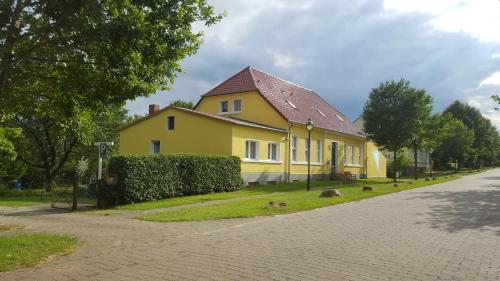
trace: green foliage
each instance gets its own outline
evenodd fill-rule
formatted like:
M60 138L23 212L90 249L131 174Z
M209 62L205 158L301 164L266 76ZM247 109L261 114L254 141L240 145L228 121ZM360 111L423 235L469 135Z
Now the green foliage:
M405 170L413 164L413 160L409 155L410 151L399 151L401 152L397 154L397 172L401 172ZM388 159L388 161L387 165L391 174L393 174L393 159Z
M118 1L36 1L20 0L18 1L2 1L0 8L0 87L0 107L7 110L15 110L20 106L28 106L42 99L59 101L60 108L78 106L91 107L106 104L120 104L130 99L151 94L160 88L167 89L181 70L180 62L186 57L194 54L202 43L203 33L194 28L195 23L209 26L219 21L223 15L216 14L213 7L204 0L192 0L188 1L164 0L140 1L136 0Z
M364 130L369 139L373 140L376 144L385 149L392 151L397 155L397 151L406 146L412 146L417 149L423 142L423 131L425 131L426 124L432 110L432 97L427 94L425 90L412 88L409 81L402 79L398 82L390 81L382 83L370 93L369 98L364 107L363 115L364 123ZM397 159L393 163L395 171L398 162ZM396 175L393 180L396 181Z
M17 152L16 152L14 143L13 142L21 136L21 130L18 128L10 128L0 127L0 178L8 178L5 180L10 180L13 178L9 178L10 171L16 165L15 160L17 156Z
M241 161L238 157L230 156L179 155L148 155L146 156L117 156L110 159L109 164L109 172L118 175L118 182L116 186L106 186L103 191L103 196L108 200L115 201L120 204L127 203L134 203L151 200L189 195L234 191L242 185L241 172Z
M447 120L442 128L443 137L440 145L437 149L435 153L441 161L439 162L445 163L449 161L457 161L462 164L470 155L470 148L473 143L474 139L474 132L468 128L459 120L452 117L451 114L448 114L443 117Z
M468 129L473 131L474 136L473 141L468 152L467 162L466 164L471 167L478 167L484 164L488 165L492 165L500 155L499 153L500 147L500 138L497 130L491 123L491 121L483 116L480 111L472 106L456 101L443 111L444 115L449 114L454 118L461 121Z
M192 102L188 102L180 100L175 100L170 103L170 105L180 107L189 109L193 109L194 106Z
M432 99L424 90L412 88L409 82L403 79L398 82L392 81L381 83L378 88L373 89L365 106L363 114L365 133L381 147L392 151L396 151L405 146L410 144L413 137L421 128L423 123L428 117L432 109Z

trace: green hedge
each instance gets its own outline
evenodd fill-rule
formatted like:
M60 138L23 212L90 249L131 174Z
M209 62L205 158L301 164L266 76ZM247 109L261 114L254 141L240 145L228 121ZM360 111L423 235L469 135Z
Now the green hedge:
M117 156L110 159L108 168L109 174L116 174L118 178L115 186L103 186L102 195L103 199L107 202L118 204L134 203L146 201L180 196L234 191L240 187L243 183L240 175L241 171L241 160L234 156L212 156L182 154L178 155L157 155L135 156Z

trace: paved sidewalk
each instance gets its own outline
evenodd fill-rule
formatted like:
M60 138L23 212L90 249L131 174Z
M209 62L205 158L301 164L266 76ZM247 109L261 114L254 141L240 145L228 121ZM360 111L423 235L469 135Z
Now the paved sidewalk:
M26 231L40 231L74 234L86 243L75 254L55 258L39 267L0 274L0 280L246 280L500 280L500 168L446 183L350 203L297 213L272 217L185 223L155 223L111 216L98 216L34 210L28 208L8 209L0 219L3 223L26 225Z

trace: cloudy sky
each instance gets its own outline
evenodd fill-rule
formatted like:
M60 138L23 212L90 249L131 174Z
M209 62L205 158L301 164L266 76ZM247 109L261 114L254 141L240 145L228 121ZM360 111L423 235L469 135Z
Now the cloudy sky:
M382 81L408 79L416 87L425 89L434 97L435 111L440 111L457 98L477 107L500 128L500 113L493 110L496 106L489 96L500 93L500 0L379 0L307 0L208 0L220 11L227 10L227 17L215 26L206 29L204 43L198 53L182 62L186 73L180 73L171 91L158 93L152 96L129 102L127 106L131 113L145 114L148 104L155 103L165 106L172 100L180 99L196 102L200 96L233 74L249 65L314 90L331 104L353 119L359 115L370 91Z

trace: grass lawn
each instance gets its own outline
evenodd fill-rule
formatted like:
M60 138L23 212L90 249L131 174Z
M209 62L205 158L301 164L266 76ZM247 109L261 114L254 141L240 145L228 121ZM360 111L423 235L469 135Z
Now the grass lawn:
M0 272L10 271L19 268L30 267L35 266L49 257L53 255L60 255L69 253L73 250L77 243L76 238L70 236L64 235L34 234L23 234L19 235L7 236L0 237Z
M50 193L44 193L41 199L40 194L42 190L34 189L36 190L18 191L12 190L0 197L0 206L13 207L20 207L41 204L46 203L50 203L54 196ZM78 203L95 204L95 199L80 197L78 199Z
M400 187L393 187L393 182L389 179L366 179L345 185L338 182L319 182L315 182L314 187L311 192L305 191L305 183L301 182L289 184L282 184L270 187L269 186L258 188L258 192L265 192L260 189L270 189L270 195L264 198L248 198L240 201L226 202L221 202L220 204L201 206L185 209L168 211L142 216L138 218L142 220L164 222L189 221L195 221L266 216L295 212L313 209L372 197L444 182L459 178L461 174L454 174L428 181L421 179L416 181L409 179L405 179L398 181ZM319 198L321 190L334 187L342 193L342 197L323 198ZM270 201L281 202L286 202L288 206L277 208L268 208L267 205ZM369 192L362 192L362 186L369 185L373 187L375 191ZM251 188L246 188L237 192L250 192ZM336 183L336 186L332 186L332 183ZM278 191L279 193L271 194Z
M221 200L262 195L295 191L304 189L304 182L298 182L294 183L289 183L272 185L255 187L248 187L237 191L231 192L189 196L174 198L150 201L141 203L130 204L117 207L118 210L150 210L191 204L217 200ZM344 184L338 181L314 181L310 183L312 187L337 186Z

